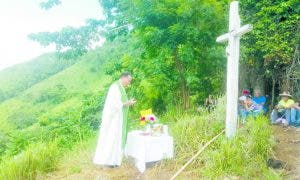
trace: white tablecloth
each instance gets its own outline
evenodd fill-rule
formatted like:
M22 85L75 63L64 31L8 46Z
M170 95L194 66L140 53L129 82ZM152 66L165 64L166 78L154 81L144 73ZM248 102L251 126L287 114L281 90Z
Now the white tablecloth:
M125 149L125 155L133 157L136 161L135 164L138 169L140 172L144 172L146 168L146 162L153 162L173 157L173 137L164 135L157 137L140 135L142 131L132 131L128 133L127 139L127 143Z

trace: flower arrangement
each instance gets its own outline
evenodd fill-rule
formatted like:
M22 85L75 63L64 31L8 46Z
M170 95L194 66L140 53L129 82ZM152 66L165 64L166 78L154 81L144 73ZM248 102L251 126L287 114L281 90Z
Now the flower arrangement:
M157 121L157 120L156 116L152 113L152 109L146 109L148 110L144 110L140 111L140 116L141 114L140 121L140 125L153 124Z

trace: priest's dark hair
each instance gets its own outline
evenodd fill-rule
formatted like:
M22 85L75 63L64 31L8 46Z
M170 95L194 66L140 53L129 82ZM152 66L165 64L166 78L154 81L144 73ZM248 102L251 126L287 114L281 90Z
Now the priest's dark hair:
M126 71L122 73L121 72L120 78L125 77L132 76L130 72Z

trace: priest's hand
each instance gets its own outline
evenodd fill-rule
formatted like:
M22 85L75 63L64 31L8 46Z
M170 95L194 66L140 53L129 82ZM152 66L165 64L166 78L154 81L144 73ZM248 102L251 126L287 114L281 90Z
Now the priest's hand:
M124 103L124 106L131 106L135 104L136 102L136 100L132 99Z

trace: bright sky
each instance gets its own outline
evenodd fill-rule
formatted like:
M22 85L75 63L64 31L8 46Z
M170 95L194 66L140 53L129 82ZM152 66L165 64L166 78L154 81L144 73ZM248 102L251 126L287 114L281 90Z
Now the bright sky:
M56 6L49 10L44 10L40 8L39 3L43 0L0 0L0 70L13 65L29 60L46 52L54 51L54 47L43 48L36 42L31 41L27 38L27 34L44 31L57 31L66 26L72 26L77 27L84 24L86 19L91 18L103 18L102 10L98 0L62 0L62 4Z

